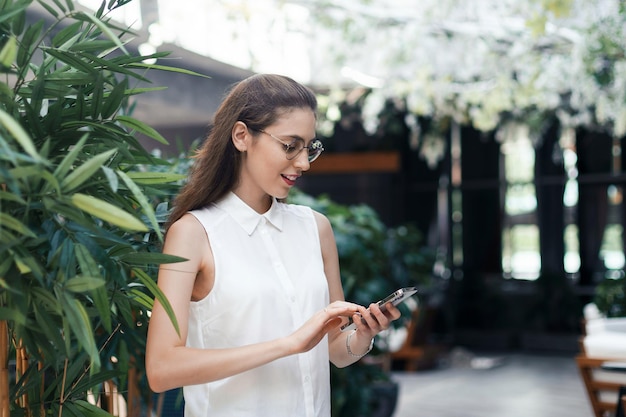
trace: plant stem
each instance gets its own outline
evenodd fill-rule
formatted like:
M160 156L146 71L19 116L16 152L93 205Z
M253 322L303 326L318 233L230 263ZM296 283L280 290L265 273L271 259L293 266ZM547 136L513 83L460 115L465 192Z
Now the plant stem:
M8 352L9 348L7 321L0 321L0 417L9 417L9 383L8 360Z
M62 413L63 407L65 400L65 386L67 373L68 363L69 361L67 357L65 360L64 366L62 383L60 399L59 408L59 412L58 417L62 417Z
M28 370L28 357L26 351L26 349L23 345L21 340L17 343L16 352L16 381L20 379ZM28 401L28 394L24 392L18 401L21 408L25 409L26 415L31 415L30 409Z

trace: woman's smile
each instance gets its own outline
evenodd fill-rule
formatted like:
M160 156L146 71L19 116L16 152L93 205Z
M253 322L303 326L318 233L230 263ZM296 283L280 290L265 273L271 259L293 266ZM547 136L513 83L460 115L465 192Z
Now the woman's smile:
M281 176L286 183L290 186L296 185L295 184L296 180L301 176L299 175L291 175L281 174Z

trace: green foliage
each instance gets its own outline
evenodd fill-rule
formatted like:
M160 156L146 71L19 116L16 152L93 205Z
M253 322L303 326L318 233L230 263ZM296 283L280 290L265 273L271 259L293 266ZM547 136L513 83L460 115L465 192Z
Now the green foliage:
M418 286L423 292L430 289L434 283L431 273L435 257L433 252L423 244L423 237L417 228L410 224L401 225L397 227L387 227L381 220L377 212L367 205L348 206L336 203L326 196L312 197L298 190L292 190L289 197L289 202L306 205L327 216L333 228L339 256L342 282L346 299L363 305L367 305L382 298L400 287Z
M530 330L549 332L576 332L580 327L580 318L582 315L582 306L570 280L561 272L557 273L543 272L540 276L534 283L536 290L536 294L533 298L533 302L530 307L527 313L526 323Z
M85 402L88 390L96 391L103 382L114 378L123 392L132 357L136 366L142 367L147 317L154 297L169 305L155 285L153 265L181 261L159 253L162 234L160 228L166 214L165 207L152 208L155 201L169 198L182 176L168 171L167 163L147 153L136 139L137 132L164 143L165 139L154 129L131 116L129 100L134 95L159 88L133 88L133 83L150 81L145 76L150 68L188 73L180 69L144 64L145 59L163 57L164 52L142 57L128 52L125 46L131 33L108 19L107 13L129 1L106 1L93 16L75 9L72 1L37 2L49 12L51 25L41 21L26 26L26 12L32 2L27 0L0 1L0 98L0 319L8 323L10 346L9 358L15 358L16 346L24 347L29 362L18 365L18 380L11 380L10 391L11 415L28 415L33 410L42 410L57 415L100 415L104 413ZM146 173L136 169L142 166L164 166ZM28 398L26 404L18 405L17 398Z
M621 278L615 279L605 279L596 286L593 300L600 311L608 317L626 317L626 278Z

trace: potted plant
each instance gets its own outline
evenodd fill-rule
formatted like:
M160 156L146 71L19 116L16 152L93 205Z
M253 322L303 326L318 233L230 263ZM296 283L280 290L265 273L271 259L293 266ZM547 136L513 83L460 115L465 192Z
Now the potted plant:
M171 192L171 184L182 176L160 172L140 172L136 166L166 164L144 150L134 135L138 132L160 142L166 142L160 134L131 115L130 97L151 89L134 89L130 80L148 81L145 73L152 68L183 72L177 69L145 64L144 59L163 57L164 52L145 57L129 52L126 38L132 34L107 18L107 13L129 1L115 0L106 2L92 15L77 9L71 0L38 3L50 14L50 19L27 24L27 9L32 1L7 0L0 3L0 72L4 74L0 88L0 415L100 415L107 413L94 405L102 386L112 382L122 391L137 388L128 382L129 374L142 374L146 321L153 297L168 305L155 283L149 265L178 260L158 253L163 212L153 208L153 200ZM138 403L128 404L130 414L137 412Z
M577 349L582 311L582 306L576 293L572 283L563 272L543 272L533 284L532 300L528 305L528 309L525 316L525 328L521 338L522 346L527 349L559 349L565 351L573 351Z
M626 317L626 278L622 277L615 279L605 279L597 284L594 293L593 301L596 305L599 311L607 317Z

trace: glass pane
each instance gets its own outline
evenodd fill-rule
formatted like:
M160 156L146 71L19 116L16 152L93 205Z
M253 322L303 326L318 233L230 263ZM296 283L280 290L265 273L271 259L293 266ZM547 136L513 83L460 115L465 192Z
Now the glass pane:
M581 262L579 249L578 226L575 224L570 224L565 227L564 234L565 251L564 260L564 268L566 273L574 274L579 271Z
M623 227L619 224L608 224L605 231L600 255L604 262L605 268L608 270L619 270L624 268L625 263L622 239Z
M503 242L504 248L503 253L502 264L505 277L521 279L534 280L538 278L541 267L541 261L539 253L539 231L537 225L516 225L509 228L505 229Z
M534 180L534 172L535 154L533 146L528 137L526 129L518 129L517 137L510 137L501 147L504 165L504 171L506 186L504 193L504 218L502 263L503 273L506 278L511 278L533 280L539 276L541 265L539 249L539 232L536 222L537 201Z
M537 207L537 203L535 193L535 186L531 183L518 184L508 185L505 198L505 206L506 214L514 216L515 215L534 212Z
M501 149L504 156L504 160L505 176L507 184L505 196L505 210L507 215L514 215L535 212L537 204L534 185L532 182L534 178L534 161L535 155L533 147L530 141L527 137L518 137L517 139L503 144Z
M505 175L507 182L532 182L534 177L534 162L535 156L533 147L528 137L518 137L517 139L504 143L501 148L505 158Z

